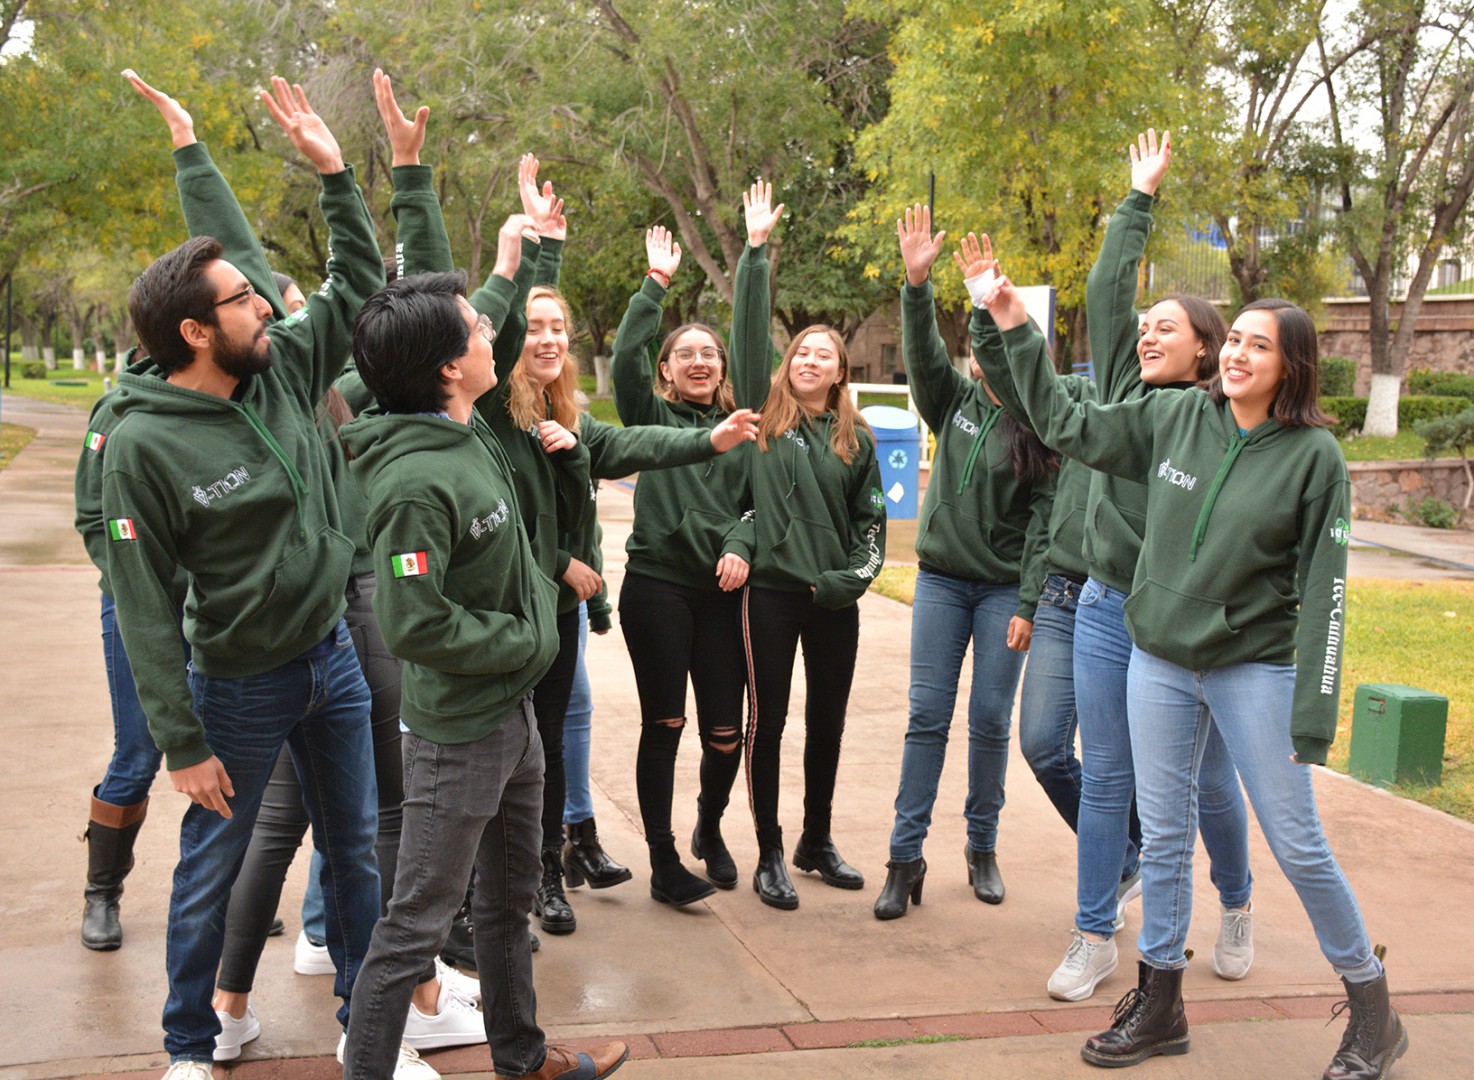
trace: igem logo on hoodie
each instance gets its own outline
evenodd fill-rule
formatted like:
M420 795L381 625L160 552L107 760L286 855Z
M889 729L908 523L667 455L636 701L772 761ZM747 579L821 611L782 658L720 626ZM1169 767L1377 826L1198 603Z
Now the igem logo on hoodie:
M1351 529L1349 522L1344 518L1338 517L1332 526L1330 534L1332 540L1343 547L1349 544Z
M194 485L191 491L192 498L201 505L207 507L215 500L233 492L251 479L249 472L245 466L239 466L218 480L206 486Z

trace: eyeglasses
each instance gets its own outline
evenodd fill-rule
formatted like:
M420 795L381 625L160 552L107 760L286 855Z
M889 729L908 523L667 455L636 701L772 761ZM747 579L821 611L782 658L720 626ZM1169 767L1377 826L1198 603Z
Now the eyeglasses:
M475 331L481 333L488 343L494 343L496 336L496 332L488 316L483 313L479 313L476 320L474 328Z
M248 284L245 289L213 303L211 307L212 310L219 307L244 300L247 298L255 299L258 294L252 285Z
M690 347L674 348L670 354L670 358L680 363L692 363L698 356L706 362L715 363L721 361L721 354L719 350L713 347L707 347L699 350Z

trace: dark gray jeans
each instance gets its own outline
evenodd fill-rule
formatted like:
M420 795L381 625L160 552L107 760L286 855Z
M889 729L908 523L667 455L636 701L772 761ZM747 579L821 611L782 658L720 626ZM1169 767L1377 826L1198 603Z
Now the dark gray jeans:
M393 1074L412 994L427 964L443 948L474 864L477 874L472 915L487 1037L497 1075L517 1078L541 1067L545 1056L544 1034L537 1024L527 917L540 876L543 751L530 698L524 699L493 734L466 744L438 744L410 733L403 736L405 771L402 831L394 888L386 915L377 923L354 989L345 1053L344 1080L389 1080Z

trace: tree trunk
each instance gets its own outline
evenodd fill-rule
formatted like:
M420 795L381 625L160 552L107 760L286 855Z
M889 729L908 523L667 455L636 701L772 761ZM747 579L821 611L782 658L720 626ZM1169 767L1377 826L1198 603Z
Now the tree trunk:
M1398 429L1398 408L1401 378L1397 375L1373 372L1371 379L1371 386L1363 433L1370 436L1389 437L1396 436Z

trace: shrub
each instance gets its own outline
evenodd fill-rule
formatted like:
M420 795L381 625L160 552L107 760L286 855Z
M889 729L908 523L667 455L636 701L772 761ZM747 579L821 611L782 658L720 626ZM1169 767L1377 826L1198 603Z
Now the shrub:
M1422 421L1453 415L1468 407L1468 403L1461 398L1405 395L1399 399L1399 426L1407 426ZM1338 439L1360 431L1365 425L1368 398L1363 397L1322 397L1319 403L1322 409L1337 420L1330 430Z
M22 377L26 379L45 379L48 375L44 362L36 361L27 362L22 365Z
M1409 500L1400 512L1409 519L1431 528L1450 529L1455 526L1458 515L1454 507L1448 501L1433 497L1427 497L1419 501Z
M1357 365L1355 360L1341 357L1322 357L1319 362L1321 394L1325 397L1349 397L1354 394Z
M1465 398L1474 401L1474 375L1457 372L1436 371L1428 369L1416 369L1408 373L1407 386L1409 395L1422 395Z

